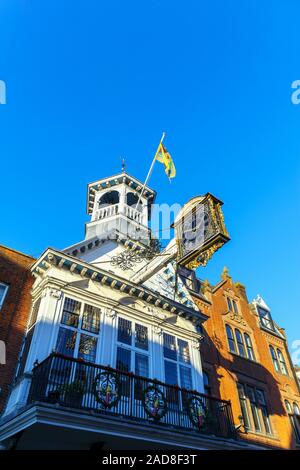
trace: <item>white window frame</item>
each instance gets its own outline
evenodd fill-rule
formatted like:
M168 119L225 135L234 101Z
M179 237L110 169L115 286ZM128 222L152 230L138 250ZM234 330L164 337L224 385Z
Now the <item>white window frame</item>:
M188 339L180 337L172 332L166 331L164 329L162 336L162 347L163 369L164 383L168 385L166 381L165 366L165 361L172 362L176 364L178 384L182 389L184 387L181 383L180 370L180 366L183 366L189 368L191 373L191 390L195 390L194 367L194 362L192 352L192 348L191 343ZM175 337L176 355L176 360L164 356L164 346L163 335L164 333L170 336ZM178 346L178 340L187 342L189 350L189 358L191 362L187 363L180 361L178 353L179 349Z
M1 309L4 303L9 287L9 285L3 282L0 282L0 285L5 287L4 292L1 298L0 299L0 309Z
M152 330L150 325L142 321L121 315L117 314L116 331L116 340L115 342L116 346L114 349L114 364L116 369L117 361L117 351L118 347L129 350L135 354L131 355L130 373L131 372L135 374L136 353L142 354L148 356L148 371L149 379L151 379L152 367L152 351L150 350L152 346L151 336ZM132 330L131 345L118 341L118 330L119 318L131 322ZM136 324L142 325L147 328L148 332L148 350L136 347L135 344L135 328Z
M95 337L97 341L96 351L94 364L99 365L100 353L100 342L102 337L103 323L103 311L100 305L96 305L88 300L83 299L75 296L66 294L63 299L59 316L57 332L55 337L54 350L56 347L59 334L60 328L64 328L72 331L77 333L76 337L76 341L74 347L74 355L69 357L72 358L77 359L79 350L80 338L82 334L88 335ZM100 310L99 329L99 333L94 333L83 329L82 326L84 307L85 305L89 305L99 309ZM65 301L67 298L78 302L81 304L78 316L78 325L79 326L75 327L62 323Z

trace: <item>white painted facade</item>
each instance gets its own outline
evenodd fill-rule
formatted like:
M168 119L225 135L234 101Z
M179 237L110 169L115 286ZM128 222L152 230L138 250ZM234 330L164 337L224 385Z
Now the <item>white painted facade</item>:
M30 375L34 364L43 362L57 347L59 329L67 326L62 324L64 303L66 298L81 302L80 318L85 304L100 309L100 332L92 335L97 343L94 361L98 365L116 367L116 354L118 345L134 351L134 347L120 344L117 340L118 319L122 318L138 324L147 327L149 346L148 351L142 353L148 356L149 378L166 382L164 366L163 332L173 336L178 340L186 341L188 345L193 390L203 393L203 380L199 345L201 338L198 327L205 319L194 303L188 291L180 279L175 293L175 268L176 246L173 240L167 248L169 256L156 258L150 263L146 261L126 270L111 264L112 257L127 252L129 245L140 247L140 241L128 239L121 231L125 224L135 230L138 225L147 231L148 218L155 195L148 187L143 194L141 211L137 211L126 204L127 194L133 193L139 196L142 185L134 178L123 173L115 177L104 179L89 186L88 199L88 209L91 219L86 228L86 239L62 251L47 249L33 266L32 271L36 279L32 291L33 305L40 299L30 346L25 359L23 349L23 369L19 375L13 388L5 411L4 416L14 414L26 404L30 382ZM113 190L119 193L118 202L99 209L99 200ZM80 330L76 330L77 335L73 355L77 357ZM138 273L142 271L145 281L140 281ZM134 373L134 359L131 366ZM143 239L143 243L147 244L147 240ZM150 275L146 276L149 268Z

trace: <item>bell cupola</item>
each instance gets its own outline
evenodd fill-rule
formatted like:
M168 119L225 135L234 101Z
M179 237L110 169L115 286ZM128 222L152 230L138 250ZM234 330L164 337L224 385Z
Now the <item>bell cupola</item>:
M151 216L152 205L155 199L156 192L148 187L144 187L142 182L124 172L107 178L88 184L87 211L91 218L86 225L86 230L85 239L107 236L109 238L113 239L117 236L123 236L135 240L139 240L146 243L150 236L148 225L149 220Z

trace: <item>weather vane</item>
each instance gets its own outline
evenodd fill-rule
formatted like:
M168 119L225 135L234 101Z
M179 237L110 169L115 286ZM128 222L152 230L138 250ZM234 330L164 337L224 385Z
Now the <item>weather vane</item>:
M125 166L126 168L125 159L124 158L120 159L122 160L122 173L125 173Z

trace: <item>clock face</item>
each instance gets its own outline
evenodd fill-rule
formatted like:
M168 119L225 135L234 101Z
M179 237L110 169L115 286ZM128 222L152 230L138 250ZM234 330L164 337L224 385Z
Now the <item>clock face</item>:
M195 208L182 219L181 235L182 237L182 247L185 254L193 250L197 247L201 246L205 241L209 232L210 220L209 214L204 210L204 207L199 205L197 208Z
M221 202L208 192L205 196L201 196L194 198L183 208L181 213L178 215L174 225L178 247L178 263L190 269L195 269L199 266L205 266L213 254L230 239L224 223L224 219L221 209Z

